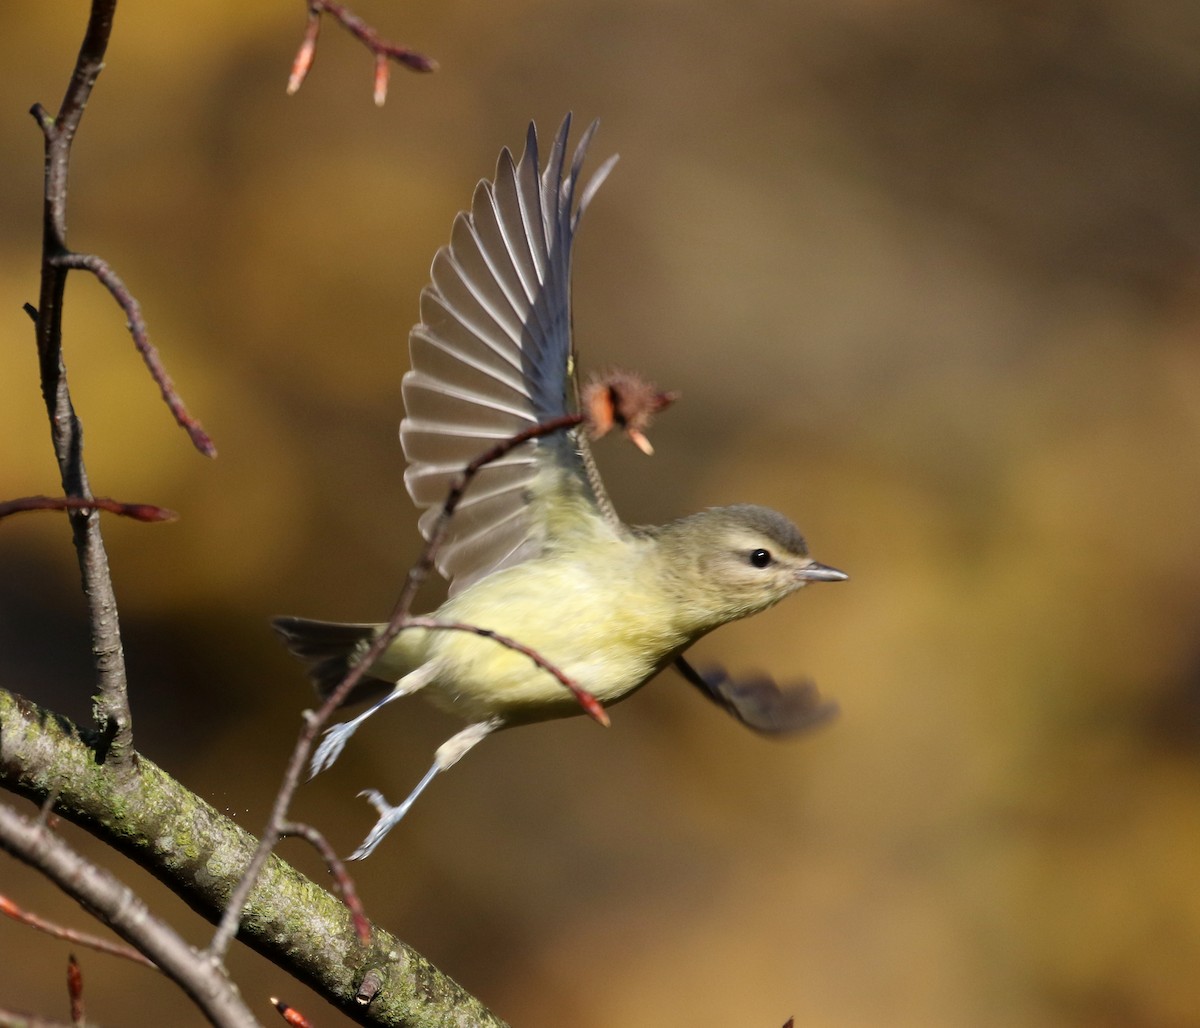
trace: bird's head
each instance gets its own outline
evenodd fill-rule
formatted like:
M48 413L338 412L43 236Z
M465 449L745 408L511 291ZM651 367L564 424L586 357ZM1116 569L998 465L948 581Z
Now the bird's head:
M665 576L674 582L683 629L698 636L727 622L748 616L768 608L811 581L845 581L847 574L817 562L809 555L805 541L793 522L774 510L756 505L742 504L706 510L663 526L655 533Z

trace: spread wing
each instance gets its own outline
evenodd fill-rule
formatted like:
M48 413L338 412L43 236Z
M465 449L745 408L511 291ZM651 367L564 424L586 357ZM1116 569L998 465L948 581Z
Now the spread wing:
M516 164L507 148L501 151L494 180L478 183L470 210L456 216L450 244L438 251L432 266L432 283L421 292L420 322L410 333L411 370L402 379L406 414L399 431L408 466L404 481L415 503L425 510L419 525L427 538L456 473L492 445L540 422L577 409L570 303L570 251L582 212L617 159L613 156L595 173L574 204L583 159L597 125L594 121L580 140L565 178L563 172L570 115L557 132L544 170L540 170L536 126L529 124L524 154ZM456 511L436 564L456 593L486 575L539 553L565 518L610 516L611 510L580 432L554 434L523 445L480 471Z

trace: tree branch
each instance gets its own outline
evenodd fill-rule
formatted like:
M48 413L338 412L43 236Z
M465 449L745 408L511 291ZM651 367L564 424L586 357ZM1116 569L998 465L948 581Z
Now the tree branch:
M215 923L221 916L257 845L256 839L178 783L145 757L139 756L131 773L121 774L97 761L94 743L68 720L0 689L0 785L40 803L57 790L54 812L78 825L154 874L204 917ZM503 1028L503 1022L409 946L379 926L373 926L370 947L359 944L352 917L342 902L276 856L270 856L246 904L239 934L242 940L362 1024L416 1028L461 1024L491 1028ZM369 1006L357 999L362 983L381 982Z

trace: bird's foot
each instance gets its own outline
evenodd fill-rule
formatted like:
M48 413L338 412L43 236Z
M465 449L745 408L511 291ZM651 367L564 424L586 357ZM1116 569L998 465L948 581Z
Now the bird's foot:
M335 762L358 726L359 718L333 726L326 731L310 763L310 778L325 770Z
M374 850L390 831L408 812L417 796L427 783L424 779L422 783L405 801L396 806L390 805L378 790L365 790L358 795L367 799L379 814L379 819L366 838L348 859L353 860L362 860ZM433 778L431 773L427 778Z

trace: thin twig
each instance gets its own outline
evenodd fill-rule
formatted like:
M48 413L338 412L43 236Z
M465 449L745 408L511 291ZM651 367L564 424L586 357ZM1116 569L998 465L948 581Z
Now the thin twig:
M73 953L68 956L67 979L71 1018L72 1024L78 1028L82 1028L85 1021L85 1009L83 999L83 979L81 969Z
M187 409L149 336L148 330L138 302L123 281L105 260L95 255L67 252L56 255L52 260L59 268L85 270L91 272L109 292L126 315L127 327L136 346L176 421L188 434L195 448L205 456L216 457L217 451L213 440Z
M573 694L588 715L604 727L610 727L610 719L604 708L594 696L533 649L504 634L468 623L446 621L427 617L408 618L403 624L403 628L420 628L430 630L445 630L467 632L492 640L527 657L537 666L550 674Z
M335 711L410 620L410 609L420 588L432 570L451 519L468 486L481 469L529 441L583 425L591 435L602 435L607 429L587 410L583 413L564 414L532 426L501 441L471 461L454 480L419 558L412 566L387 624L352 670L316 712L308 712L256 851L230 899L207 952L221 960L237 931L241 912L269 855L275 847L316 736ZM629 389L614 381L609 390L612 404L611 423L622 427L636 445L650 415L670 403L674 395L641 388L631 398ZM574 694L588 714L607 728L610 720L599 702L537 653L512 639L472 627L455 624L454 629L480 632L528 656L551 673Z
M408 47L390 43L382 38L377 31L344 5L330 0L308 0L308 18L303 39L292 66L287 87L287 95L293 95L299 90L313 64L322 14L328 14L353 35L374 55L374 102L381 107L386 99L390 68L389 62L395 62L416 72L433 72L439 67L436 61Z
M220 965L196 952L170 925L154 916L141 899L104 869L97 867L73 851L63 840L35 821L23 817L7 805L0 805L0 848L49 877L63 892L77 900L128 942L137 947L186 992L214 1024L252 1028L257 1022Z
M8 896L0 895L0 912L19 922L57 938L104 953L142 964L150 968L157 969L157 965L143 954L134 948L69 928L55 924L19 907Z
M279 826L280 837L296 836L307 840L322 856L351 915L357 936L363 946L369 945L371 940L371 924L366 914L352 878L349 874L344 863L337 855L332 846L321 832L313 826L305 823L286 821Z
M154 505L135 503L127 503L104 497L55 497L40 495L0 502L0 519L19 513L33 511L89 510L96 509L144 522L176 521L179 515L175 511Z
M310 3L304 37L294 60L286 90L287 95L295 95L305 80L314 60L321 22L320 13Z
M48 790L40 805L37 820L38 824L53 828L57 827L58 819L54 813L54 808L61 794L61 786Z
M206 952L215 959L222 959L237 931L243 908L268 857L276 845L293 796L298 786L317 734L403 627L419 589L431 570L451 517L470 482L483 466L502 457L513 449L536 438L579 425L585 418L579 414L568 414L534 426L499 443L467 465L455 480L419 558L410 569L400 595L387 624L356 666L316 711L307 713L255 853L229 900L219 925Z

